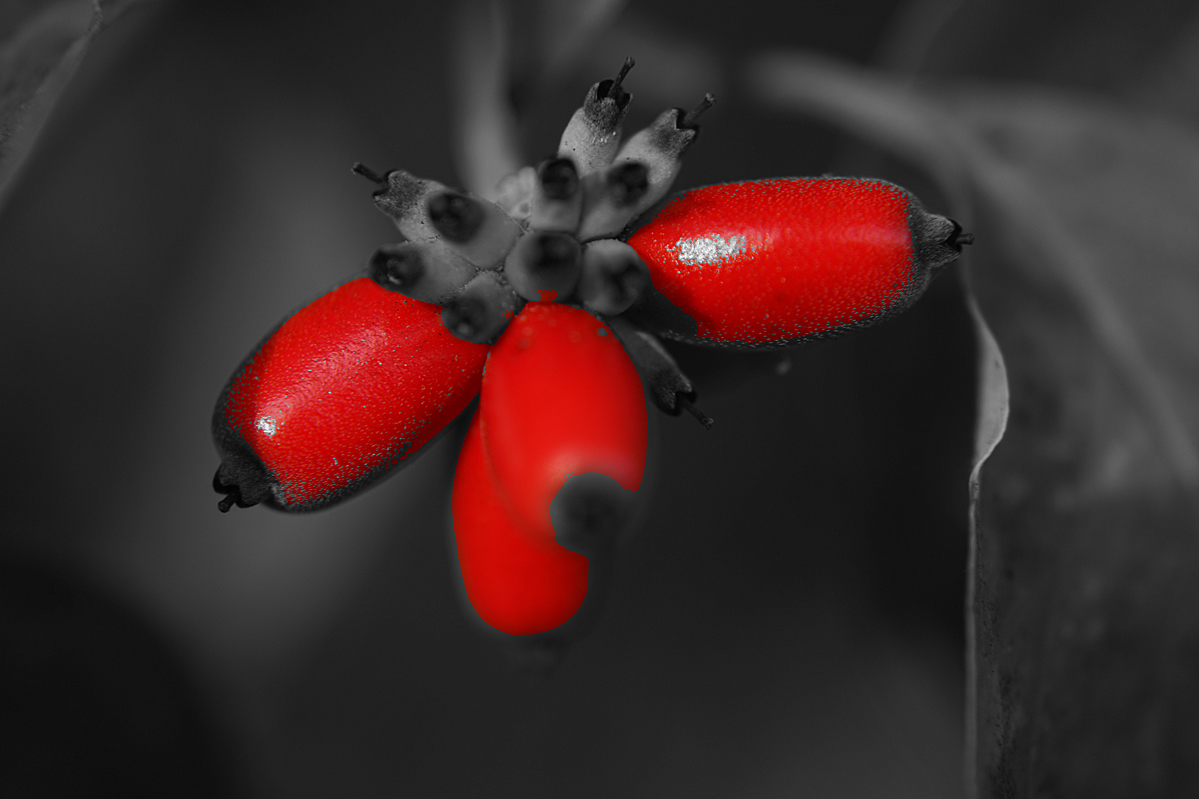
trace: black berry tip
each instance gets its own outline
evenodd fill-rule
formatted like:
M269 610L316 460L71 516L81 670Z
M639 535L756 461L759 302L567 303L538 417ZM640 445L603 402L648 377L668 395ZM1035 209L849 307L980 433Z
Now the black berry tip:
M590 557L610 548L631 517L636 497L636 493L623 487L608 475L600 473L582 473L569 477L555 496L550 506L550 518L558 545Z
M960 253L962 246L973 244L975 239L974 234L965 232L959 223L954 220L950 219L953 228L950 234L945 240L945 244Z
M216 492L226 495L218 502L218 509L223 513L227 513L234 505L244 508L257 504L257 501L246 501L243 497L239 483L225 484L221 478L221 468L218 468L213 479L213 487Z

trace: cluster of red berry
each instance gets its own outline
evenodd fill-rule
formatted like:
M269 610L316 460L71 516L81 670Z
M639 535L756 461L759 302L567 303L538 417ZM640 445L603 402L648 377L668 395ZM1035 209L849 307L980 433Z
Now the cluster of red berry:
M695 390L658 338L732 348L779 347L868 325L903 310L918 298L937 269L955 259L971 238L952 220L926 212L910 193L885 181L847 178L779 179L712 186L683 193L641 228L635 223L667 194L711 96L689 113L673 108L622 144L621 127L631 97L622 85L631 59L616 78L595 83L563 134L557 157L501 181L494 203L396 169L381 176L358 164L354 170L376 182L375 204L394 221L404 240L378 249L368 274L343 284L285 320L238 367L218 400L212 428L222 461L214 479L222 511L263 502L288 511L316 510L347 498L397 470L481 395L459 457L453 492L454 532L466 591L475 610L493 628L519 637L557 631L574 619L587 597L591 561L605 557L633 511L645 466L647 439L646 395L666 413L687 409L708 426L712 422L693 406Z

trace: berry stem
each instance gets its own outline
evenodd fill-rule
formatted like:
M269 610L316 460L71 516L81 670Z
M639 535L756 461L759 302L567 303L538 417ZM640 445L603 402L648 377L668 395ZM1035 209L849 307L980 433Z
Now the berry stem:
M714 424L714 420L709 416L695 406L687 397L680 393L676 395L676 401L679 406L693 415L701 424L706 429L710 430Z
M626 57L625 61L610 87L609 92L613 90L618 90L621 86L623 80L635 64L635 60L631 57Z
M355 162L352 168L353 172L362 176L384 188L388 188L388 182L386 178L360 162Z
M678 119L677 126L680 129L693 129L697 127L697 120L704 112L714 104L715 100L714 94L706 93L699 103L690 111L684 114Z

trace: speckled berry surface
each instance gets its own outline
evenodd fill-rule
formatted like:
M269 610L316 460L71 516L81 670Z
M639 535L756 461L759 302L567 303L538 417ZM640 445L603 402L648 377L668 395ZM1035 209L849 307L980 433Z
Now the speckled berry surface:
M218 444L227 448L243 442L256 454L273 482L271 503L290 511L318 508L370 484L424 445L464 409L478 392L488 347L455 338L441 323L441 308L384 289L366 277L342 285L298 311L269 336L234 375L218 403L215 422Z
M655 288L695 321L698 341L719 345L756 346L788 343L871 322L905 305L916 275L909 221L911 197L905 190L884 181L850 178L787 178L715 185L684 192L628 240L650 269Z
M645 399L640 377L613 332L601 321L584 310L565 305L529 302L490 352L484 375L480 411L487 454L498 484L518 520L537 535L551 530L550 505L569 476L593 473L605 474L630 492L639 489L645 468L648 430Z
M459 455L453 486L453 529L463 584L472 607L484 622L499 631L513 635L529 635L550 631L568 622L582 606L588 591L589 559L543 537L535 538L521 532L497 489L484 450L478 414L469 429Z

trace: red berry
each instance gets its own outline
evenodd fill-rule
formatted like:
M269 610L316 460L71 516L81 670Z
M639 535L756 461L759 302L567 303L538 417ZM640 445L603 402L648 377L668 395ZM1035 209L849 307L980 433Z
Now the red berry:
M905 309L921 295L935 269L956 258L967 239L953 220L928 213L908 191L881 180L849 178L791 178L715 185L683 193L627 241L648 265L655 288L681 312L673 322L655 323L653 303L643 311L649 325L668 337L728 347L780 346L871 324Z
M556 629L571 620L586 599L588 584L588 559L557 544L550 536L534 537L520 531L497 488L484 451L479 414L475 415L459 455L453 490L453 528L464 586L470 603L481 618L493 628L512 635L530 635Z
M612 535L625 523L644 473L647 441L646 405L641 380L618 339L604 323L587 312L569 305L529 302L493 348L486 367L480 401L480 414L486 448L496 481L522 528L536 536L557 536L558 543L588 555L609 543Z
M235 503L242 507L262 501L288 511L306 511L324 507L361 490L396 470L464 409L478 391L488 347L457 339L442 325L440 308L384 289L367 277L345 283L292 315L258 347L232 376L217 404L213 421L214 438L223 460L213 483L229 496L220 504L223 511Z

